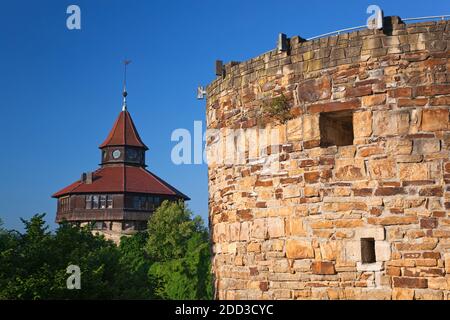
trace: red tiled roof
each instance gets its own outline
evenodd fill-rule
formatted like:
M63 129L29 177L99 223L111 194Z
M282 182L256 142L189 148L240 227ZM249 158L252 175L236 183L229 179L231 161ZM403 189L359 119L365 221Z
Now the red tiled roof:
M129 166L118 166L116 167L104 167L93 172L93 182L90 184L83 183L79 180L52 195L56 198L69 194L84 193L117 193L129 192L177 196L189 201L188 197L152 173L141 167Z
M105 141L98 147L101 148L108 146L120 146L124 145L140 147L148 149L146 145L142 141L136 129L130 114L127 110L123 110L119 115L115 122L113 127Z

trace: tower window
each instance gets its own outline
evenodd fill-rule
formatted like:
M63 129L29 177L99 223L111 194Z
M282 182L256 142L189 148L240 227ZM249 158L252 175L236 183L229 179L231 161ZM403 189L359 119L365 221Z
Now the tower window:
M86 209L92 209L92 195L87 195L86 198Z
M106 207L106 195L100 195L100 209L105 209Z
M133 207L134 209L150 211L150 210L154 210L159 204L159 197L145 196L134 196L133 199Z
M374 238L361 238L361 259L363 264L371 263L375 263L376 262L375 249L375 242Z
M113 208L113 202L112 195L107 195L107 208L109 209Z
M69 197L65 197L60 199L60 211L63 212L68 212L70 209L70 199Z
M92 229L97 230L103 230L107 229L107 225L102 221L97 221L92 224Z
M92 205L92 209L98 209L99 207L99 196L97 195L93 195Z
M113 208L113 196L111 195L86 195L85 200L85 208L88 209L109 209Z
M321 113L319 118L320 134L320 143L321 147L337 146L341 146L352 145L354 137L353 132L353 116L351 111L338 111L332 112Z

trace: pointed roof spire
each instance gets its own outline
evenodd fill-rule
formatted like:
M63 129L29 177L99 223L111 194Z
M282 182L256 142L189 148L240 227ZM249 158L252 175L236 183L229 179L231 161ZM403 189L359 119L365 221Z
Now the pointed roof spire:
M114 124L113 127L105 141L98 148L103 148L109 146L130 146L139 147L148 150L148 148L142 141L137 131L131 116L127 110L127 106L126 99L127 95L126 86L126 76L127 66L132 60L123 60L124 65L123 96L123 100L122 111L119 115Z
M103 148L109 146L128 146L139 147L148 150L148 147L144 144L139 135L130 114L127 110L123 110L119 115L114 124L112 129L107 137L103 143L98 148Z
M123 91L122 96L123 94L123 100L122 111L126 111L127 109L127 105L126 98L128 94L126 90L126 81L127 65L131 63L131 60L126 60L126 59L123 61L124 65L124 74L123 87Z

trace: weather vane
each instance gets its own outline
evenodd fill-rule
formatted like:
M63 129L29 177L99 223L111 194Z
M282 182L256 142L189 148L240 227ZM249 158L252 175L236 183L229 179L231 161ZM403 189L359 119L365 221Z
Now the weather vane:
M126 58L123 62L124 66L124 72L123 89L123 102L122 111L124 111L127 109L126 98L127 97L126 84L127 66L127 65L131 63L131 60L126 60Z

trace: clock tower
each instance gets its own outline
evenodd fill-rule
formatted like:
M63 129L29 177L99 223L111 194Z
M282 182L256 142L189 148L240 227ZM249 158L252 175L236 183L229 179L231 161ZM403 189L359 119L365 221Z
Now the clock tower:
M118 243L121 236L131 234L146 229L148 218L164 200L173 201L182 201L189 200L188 197L151 172L146 169L145 154L148 148L141 139L128 110L126 102L127 93L124 88L123 97L123 107L106 139L99 147L101 151L101 159L100 168L93 172L86 172L81 175L82 178L52 195L58 200L56 219L57 224L64 221L79 225L91 224L93 230Z

